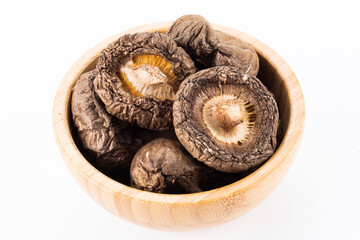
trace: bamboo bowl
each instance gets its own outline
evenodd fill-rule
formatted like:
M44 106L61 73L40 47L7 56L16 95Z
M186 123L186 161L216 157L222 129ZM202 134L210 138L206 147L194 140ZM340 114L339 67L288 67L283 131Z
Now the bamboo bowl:
M274 94L279 106L283 139L276 152L264 165L248 176L236 182L221 188L193 194L160 194L147 192L135 189L110 179L95 168L84 158L77 147L71 134L71 124L70 104L71 90L79 75L94 68L100 51L120 36L129 33L158 30L165 31L170 26L171 22L164 22L136 27L117 34L103 41L85 53L69 70L61 82L56 95L53 108L53 125L57 142L65 162L72 175L87 194L99 204L112 213L126 220L139 224L157 228L174 229L183 229L196 228L217 225L230 221L244 214L259 204L271 193L284 177L298 149L303 131L305 115L304 100L301 89L296 77L290 68L281 57L270 48L256 39L240 31L217 25L213 25L215 29L222 31L246 41L257 51L260 59L260 69L258 77Z

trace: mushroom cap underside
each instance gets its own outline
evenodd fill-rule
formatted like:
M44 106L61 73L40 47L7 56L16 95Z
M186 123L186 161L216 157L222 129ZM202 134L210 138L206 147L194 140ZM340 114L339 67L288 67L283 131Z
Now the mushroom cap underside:
M279 115L276 102L271 92L255 77L245 74L239 68L223 66L210 68L196 73L181 84L173 106L175 131L180 141L192 156L207 165L221 171L230 172L239 172L247 170L260 164L273 154L276 144L276 135L279 122Z
M177 47L176 43L166 35L156 32L151 33L145 32L144 33L128 34L121 37L101 52L97 66L99 73L95 80L95 91L104 103L108 112L120 119L129 122L135 122L141 127L156 130L164 130L169 129L172 125L172 102L179 85L182 80L196 71L193 61L182 48Z

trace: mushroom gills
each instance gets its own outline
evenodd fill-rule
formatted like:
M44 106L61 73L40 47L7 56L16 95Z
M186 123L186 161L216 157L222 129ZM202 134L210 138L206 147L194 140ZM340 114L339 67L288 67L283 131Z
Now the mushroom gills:
M273 95L256 77L246 74L238 68L226 66L219 66L197 72L182 82L176 96L173 106L173 123L176 135L181 143L194 158L219 171L234 173L246 171L263 163L274 153L276 145L276 135L279 119L279 112Z
M122 83L122 88L131 94L135 97L144 96L152 96L162 100L167 99L173 100L178 87L177 79L173 71L172 65L162 57L157 55L136 55L131 58L124 66L122 66L119 72L119 77Z
M250 133L254 127L256 118L256 114L254 106L249 101L240 99L233 95L226 95L222 95L213 97L206 102L203 107L203 120L212 135L217 139L225 143L242 145L245 141L249 140Z

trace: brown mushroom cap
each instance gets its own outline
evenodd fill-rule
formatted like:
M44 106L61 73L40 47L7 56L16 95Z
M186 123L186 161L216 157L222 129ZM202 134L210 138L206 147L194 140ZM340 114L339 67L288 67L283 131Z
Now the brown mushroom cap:
M175 133L179 140L192 156L207 165L220 171L229 172L241 172L261 164L273 154L276 146L276 135L279 122L279 115L277 105L272 93L255 77L244 74L239 68L222 66L223 67L215 67L200 71L186 79L179 87L173 107Z
M214 55L211 66L231 66L240 68L243 71L250 75L255 76L257 75L259 68L259 59L257 54L255 50L248 44L242 40L220 31L215 30L217 36L220 42Z
M123 129L128 124L120 121L107 113L101 101L94 92L93 81L97 73L96 71L91 71L81 75L75 84L72 90L71 106L73 122L77 130L79 139L85 151L90 155L95 158L95 165L103 170L107 170L125 166L130 164L130 162L135 153L140 147L140 142L134 139Z
M130 171L132 186L143 190L162 193L171 185L178 184L184 188L188 192L197 192L202 191L198 185L201 177L201 165L183 150L184 149L179 142L163 138L159 138L150 142L144 146L137 152L132 161Z
M223 66L231 66L240 68L243 71L250 75L256 76L259 69L259 60L256 51L248 44L240 39L220 31L214 30L209 22L201 16L197 15L184 15L176 20L169 29L167 33L177 44L185 49L190 55L194 59L206 67Z
M212 27L205 18L199 15L184 15L173 22L169 29L167 33L178 45L182 47L195 59L200 59L205 57L213 53L216 49L219 41Z
M144 32L142 33L128 34L121 37L106 48L101 53L96 67L99 73L96 77L94 84L96 92L104 103L108 112L120 119L129 122L135 122L141 127L156 130L167 130L172 124L172 102L178 87L182 80L196 71L194 64L189 55L170 38L164 34L157 32L150 33Z

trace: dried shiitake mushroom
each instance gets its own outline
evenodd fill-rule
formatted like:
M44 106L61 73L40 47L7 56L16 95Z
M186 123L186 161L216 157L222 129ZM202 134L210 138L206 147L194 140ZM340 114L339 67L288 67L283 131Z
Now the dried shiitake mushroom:
M172 105L174 97L180 83L187 77L196 71L195 65L188 54L181 48L167 35L156 32L150 33L144 32L142 33L128 34L121 37L101 52L96 68L99 73L96 77L94 84L96 92L104 103L108 112L120 119L131 123L135 123L141 127L154 130L165 130L172 126Z
M206 69L198 72L189 77L181 84L175 100L173 108L175 132L179 140L192 156L207 165L220 171L229 172L241 172L261 164L273 154L276 146L276 135L279 122L279 115L277 105L272 93L257 79L251 75L245 74L238 68L222 66Z
M219 44L212 60L211 66L232 66L240 68L243 71L250 75L255 76L257 75L259 68L259 59L257 54L255 50L245 42L240 39L220 31L215 31L220 43Z
M106 170L129 165L131 160L135 153L140 147L140 142L132 138L123 128L128 124L120 121L106 112L102 102L96 95L94 91L93 81L97 73L95 70L82 74L76 82L72 90L71 106L73 121L77 130L78 136L83 148L90 156L95 158L95 165L100 168Z
M175 185L179 185L189 193L203 191L198 185L203 173L207 173L207 171L202 171L203 166L201 165L186 152L179 142L164 138L159 138L150 142L144 146L137 152L132 161L130 172L132 186L143 190L154 192L162 193L170 187Z
M169 29L167 33L177 44L185 49L189 53L192 58L201 63L204 67L223 66L232 66L237 67L250 75L256 76L259 69L259 60L256 51L244 41L222 32L213 29L206 19L198 15L184 15L176 20Z
M169 29L167 33L177 44L183 48L195 59L201 59L206 57L213 53L217 48L219 41L212 27L205 18L199 15L184 15L173 22Z

